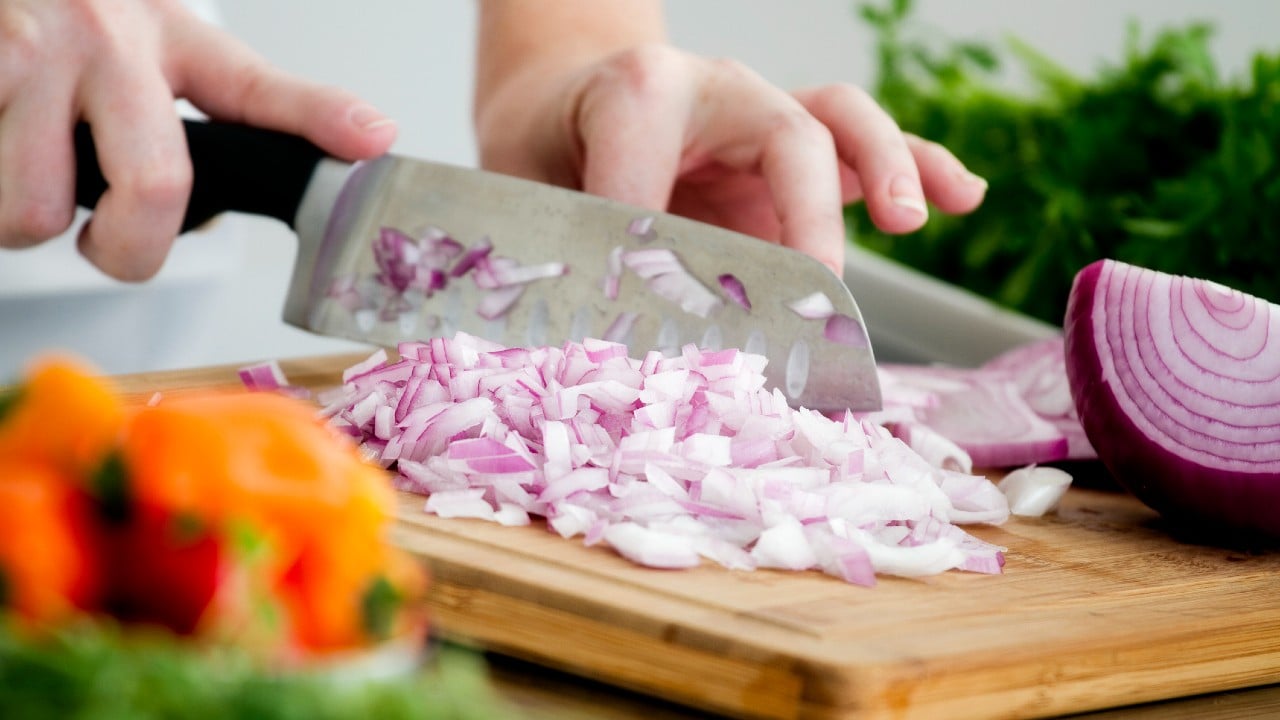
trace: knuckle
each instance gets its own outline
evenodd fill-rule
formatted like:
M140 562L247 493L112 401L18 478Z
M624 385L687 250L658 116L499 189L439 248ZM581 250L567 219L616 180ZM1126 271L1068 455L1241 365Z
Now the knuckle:
M742 62L732 58L726 57L711 57L706 60L713 73L723 77L732 78L746 78L755 76L755 72Z
M121 178L111 180L111 189L132 200L150 207L185 204L191 188L192 180L192 170L189 162L167 158L139 166Z
M7 4L0 8L0 58L9 72L21 74L38 64L43 56L45 46L44 35L40 22L29 9L11 4Z
M770 138L779 142L794 142L799 141L813 144L826 148L834 148L834 139L830 129L802 107L794 107L777 112L772 118L769 133Z
M842 109L855 109L878 105L869 93L859 86L848 84L831 84L817 89L812 96L811 102L816 111L833 113L838 112Z
M607 63L611 82L620 82L631 92L641 94L650 94L658 91L676 60L676 52L669 47L658 45L642 45L622 51L610 58Z
M61 234L71 226L74 218L74 208L58 203L24 199L6 205L0 225L1 246L10 247L29 247Z

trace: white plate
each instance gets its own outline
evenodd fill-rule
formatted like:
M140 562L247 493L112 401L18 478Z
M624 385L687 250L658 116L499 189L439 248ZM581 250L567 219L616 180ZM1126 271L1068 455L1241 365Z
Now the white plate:
M877 362L942 363L965 367L975 366L1008 349L1060 333L1061 328L1004 308L980 296L852 244L848 249L844 277L866 322Z

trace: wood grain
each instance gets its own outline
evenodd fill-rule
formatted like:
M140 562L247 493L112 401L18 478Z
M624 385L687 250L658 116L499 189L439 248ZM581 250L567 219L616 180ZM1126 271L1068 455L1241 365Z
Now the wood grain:
M1179 540L1169 533L1155 514L1125 494L1073 488L1056 515L973 529L976 535L1009 548L1004 575L990 576L954 572L923 580L882 579L876 588L859 588L816 573L734 572L711 566L668 572L638 568L606 549L560 538L541 527L507 528L480 521L439 519L422 512L423 497L400 495L397 541L431 566L434 588L432 603L437 628L487 648L688 705L746 718L1024 718L1043 717L1280 682L1280 553L1251 553ZM121 386L136 397L237 385L233 367L119 378ZM342 356L281 363L292 382L317 387L337 384L341 370L362 357Z

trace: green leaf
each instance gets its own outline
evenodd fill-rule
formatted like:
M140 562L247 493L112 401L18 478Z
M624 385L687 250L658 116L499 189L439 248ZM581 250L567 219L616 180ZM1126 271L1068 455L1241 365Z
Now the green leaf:
M363 681L347 678L335 683L332 675L302 671L286 672L266 667L234 647L212 647L186 642L170 634L86 621L37 635L22 633L0 613L0 717L33 720L72 718L124 718L130 720L165 720L196 716L213 720L339 720L373 718L381 720L483 720L499 717L515 717L511 708L504 707L489 684L483 659L474 651L445 645L428 665L401 678Z
M9 414L13 412L19 405L24 393L23 387L19 385L0 390L0 422L3 422Z
M402 597L396 589L385 577L379 576L365 590L361 599L361 613L363 628L370 638L383 639L390 636L396 613L402 602Z
M91 479L90 486L98 502L98 507L103 519L112 524L119 525L125 524L132 518L132 497L127 468L122 454L117 451L109 453Z

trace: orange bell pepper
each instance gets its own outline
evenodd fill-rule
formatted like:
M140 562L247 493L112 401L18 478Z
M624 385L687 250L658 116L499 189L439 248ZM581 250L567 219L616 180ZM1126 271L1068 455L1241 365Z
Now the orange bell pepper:
M98 567L93 558L96 542L90 499L75 482L56 469L35 462L0 459L0 606L10 607L32 623L47 623L64 619L77 610L95 610L98 603L99 587Z
M124 416L124 406L114 388L104 379L95 375L88 367L66 357L50 357L34 363L22 384L0 392L0 459L44 462L70 474L91 473L118 439Z

